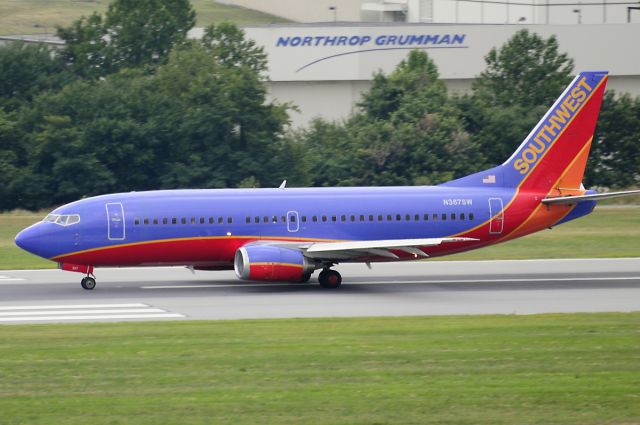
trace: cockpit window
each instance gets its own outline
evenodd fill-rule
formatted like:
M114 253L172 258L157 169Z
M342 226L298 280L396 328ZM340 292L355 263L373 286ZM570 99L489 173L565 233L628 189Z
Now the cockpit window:
M63 226L67 226L75 224L80 222L80 216L77 214L68 214L64 215L56 214L48 214L42 221L52 223Z

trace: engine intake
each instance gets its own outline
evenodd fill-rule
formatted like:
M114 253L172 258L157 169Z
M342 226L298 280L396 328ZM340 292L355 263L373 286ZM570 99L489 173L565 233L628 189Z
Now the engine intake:
M234 259L234 269L238 278L245 280L268 281L286 281L297 282L305 280L303 277L310 274L315 270L315 266L299 251L295 250L264 245L250 245L239 248L236 252Z

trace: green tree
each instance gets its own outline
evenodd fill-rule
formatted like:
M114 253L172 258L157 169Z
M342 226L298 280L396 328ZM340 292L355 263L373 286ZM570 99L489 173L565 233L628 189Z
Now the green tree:
M564 53L559 53L557 39L553 36L545 39L527 30L520 30L499 49L493 48L485 58L488 68L474 80L472 94L458 98L457 103L463 115L466 131L472 135L472 140L479 145L487 160L486 166L495 165L507 159L564 89L571 79L573 70L573 61Z
M121 69L127 67L138 67L149 64L159 64L165 61L172 47L185 41L189 30L195 25L195 12L192 7L189 0L115 0L109 6L106 16L106 23L107 33L113 53L113 65L115 69Z
M113 71L112 54L107 37L107 30L101 15L94 13L88 17L81 18L68 27L61 27L57 28L57 34L65 43L59 54L66 67L74 74L82 78L90 78L94 79L108 74Z
M1 164L19 164L22 157L26 158L25 174L16 180L25 206L35 208L66 202L86 196L109 192L169 188L201 187L278 186L283 178L302 179L295 166L302 156L300 149L282 136L287 120L287 106L266 101L265 77L249 65L261 58L245 58L247 63L220 59L207 43L189 42L175 47L164 64L151 74L142 69L125 69L98 80L84 79L75 81L57 92L46 92L38 96L30 106L21 110L18 118L0 119L0 144L2 135L18 132L21 145L30 147L17 157L0 157ZM236 43L229 43L228 49L245 46L241 36Z
M8 111L15 110L31 101L36 95L46 90L56 90L60 88L71 80L70 74L66 72L62 63L54 54L49 47L43 44L28 44L20 42L15 42L0 46L0 107Z
M256 73L259 77L266 78L267 64L267 56L262 47L257 46L253 40L246 39L242 30L235 25L227 22L224 22L217 25L213 24L206 28L201 43L206 49L210 51L220 64L226 67L237 68L241 67L246 68Z
M388 77L379 72L375 77L371 89L363 95L359 106L361 110L344 124L315 121L311 129L303 134L303 139L318 165L308 171L314 185L391 185L434 184L463 174L478 163L482 163L479 151L463 128L459 112L448 96L444 83L438 79L437 67L425 52L415 50L411 52Z
M487 67L473 83L474 96L480 97L487 104L493 106L523 106L527 107L549 104L555 100L571 80L573 72L573 60L565 53L559 53L559 46L557 40L553 35L545 39L536 34L524 29L519 31L502 46L498 49L492 48L485 58Z
M585 182L587 186L592 185L617 188L636 187L640 185L640 124L640 97L631 97L628 93L617 97L615 91L607 91L604 97L587 167Z
M60 54L69 68L77 75L86 78L98 78L125 68L132 68L160 64L165 62L172 47L185 41L188 33L195 23L195 13L189 0L115 0L109 6L104 18L96 13L78 20L68 27L58 29L58 36L66 43Z

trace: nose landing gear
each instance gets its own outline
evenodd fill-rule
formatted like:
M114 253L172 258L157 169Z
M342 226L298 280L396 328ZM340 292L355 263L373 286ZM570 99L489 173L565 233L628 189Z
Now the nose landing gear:
M83 289L88 290L92 290L94 289L96 285L96 281L95 277L92 273L91 275L88 275L81 280L81 285Z

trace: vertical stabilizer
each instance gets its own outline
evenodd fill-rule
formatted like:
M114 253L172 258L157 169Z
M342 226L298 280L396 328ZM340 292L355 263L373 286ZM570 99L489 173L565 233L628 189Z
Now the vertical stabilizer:
M607 72L580 72L508 160L500 166L444 184L452 186L499 186L546 192L556 189L581 189L581 184L607 80Z

